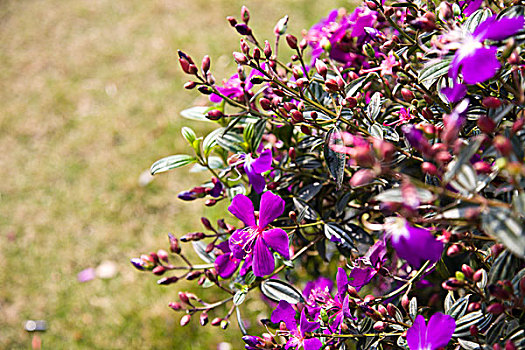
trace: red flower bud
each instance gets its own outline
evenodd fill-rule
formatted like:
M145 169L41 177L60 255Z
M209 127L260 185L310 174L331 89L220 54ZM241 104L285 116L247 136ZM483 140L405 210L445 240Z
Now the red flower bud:
M470 279L472 278L474 274L474 270L469 265L463 264L461 268L462 271L466 278Z
M512 127L512 131L513 133L517 133L518 131L522 129L525 124L525 118L520 118L513 123Z
M410 90L406 88L402 88L401 90L401 94L403 98L406 102L411 102L415 97L414 93Z
M349 108L355 108L357 105L357 99L354 97L347 97L345 100L347 104L346 106Z
M206 73L209 71L211 62L209 56L207 55L206 54L203 58L201 66L203 72Z
M379 331L384 331L386 329L386 325L385 323L381 321L378 321L374 323L373 328L374 330Z
M265 41L265 44L263 52L264 52L266 58L268 59L270 58L272 54L272 50L270 45L268 41Z
M490 305L487 307L487 312L496 315L498 315L504 312L505 309L503 305L499 303L495 303Z
M291 49L295 50L298 49L298 44L297 46L298 40L294 35L288 34L285 36L288 45Z
M482 101L482 105L487 108L490 109L495 109L501 106L502 103L500 99L496 98L497 97L487 96L489 97L485 97Z
M236 19L233 16L230 16L226 17L226 18L232 27L236 27L234 26L238 23Z
M328 92L337 92L339 89L339 85L338 85L336 80L332 79L328 79L325 81L325 85Z
M452 244L447 250L447 256L453 256L457 255L462 252L462 248L461 246L457 244Z
M501 135L499 135L494 138L493 143L494 147L504 156L507 156L511 154L512 150L512 145L509 139Z
M201 326L205 326L208 322L208 317L207 313L203 312L200 316L199 319L199 323L200 321Z
M421 164L421 168L424 173L431 175L435 175L439 172L438 171L437 167L433 164L429 162L424 162Z
M473 166L477 173L482 174L490 174L492 171L491 165L483 161L479 161L475 163L474 162Z
M156 275L161 275L165 273L166 269L164 266L160 265L153 268L152 272Z
M215 110L208 111L206 115L206 117L207 119L215 121L221 119L224 115L220 110L214 109Z
M489 117L485 115L481 115L483 116L480 116L477 122L477 124L479 128L483 133L490 134L493 132L496 127L496 123Z
M241 65L244 65L248 63L248 59L243 53L237 52L233 52L233 57L236 62Z
M182 305L180 303L176 302L171 302L167 305L171 308L176 311L180 310L182 309Z
M247 7L246 6L242 6L241 11L241 17L244 23L248 24L250 17L250 13Z

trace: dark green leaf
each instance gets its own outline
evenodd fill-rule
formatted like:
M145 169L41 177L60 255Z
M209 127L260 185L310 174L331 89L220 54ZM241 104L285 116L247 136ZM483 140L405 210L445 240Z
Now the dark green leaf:
M205 156L208 156L212 150L217 144L217 138L224 132L224 128L220 128L216 129L211 132L204 138L202 146L203 146L203 151Z
M192 156L188 155L173 155L161 159L157 161L152 165L149 172L153 175L184 166L195 162L196 158Z
M453 335L455 337L464 337L470 335L470 326L477 325L479 329L482 329L481 324L492 318L492 314L484 313L480 310L479 311L473 312L465 315L456 320L456 328Z
M366 107L366 112L370 119L375 120L379 114L381 110L382 103L382 99L380 94L381 93L377 92L372 95L372 96L369 103Z
M333 149L334 146L343 146L343 142L342 137L341 130L336 126L327 133L324 148L324 156L330 173L336 182L336 187L339 188L342 184L344 176L344 171L346 163L346 157L345 153L339 152Z
M240 135L232 133L227 133L225 134L219 135L216 139L217 144L224 149L233 153L237 153L246 151L242 148L243 141L243 139Z
M465 296L454 302L454 303L446 313L446 314L451 316L452 317L457 320L463 316L466 312L468 307L469 302L470 294L469 294Z
M296 288L289 284L281 280L272 279L268 279L261 283L261 290L263 294L271 300L277 302L284 300L291 304L296 304L304 301L302 295Z
M298 194L298 197L302 199L303 201L307 202L309 201L317 195L322 188L323 184L319 182L315 182L311 184L309 184L301 189Z
M448 72L451 61L451 59L444 59L437 61L430 61L426 63L424 68L419 72L418 77L419 82L426 82L428 87L433 84L437 79L444 75Z
M298 198L293 198L294 205L298 214L297 217L297 221L300 222L304 219L311 220L316 220L318 216L317 212L305 202L302 200Z
M373 200L377 201L386 202L390 202L403 203L406 201L402 193L401 187L389 189L373 197ZM426 203L430 202L434 199L434 195L428 190L416 187L416 191L420 202L422 203Z
M469 143L464 149L462 149L455 162L449 165L449 169L445 174L443 180L447 184L456 174L460 170L461 166L471 159L478 150L481 145L482 141L482 137L477 137L472 140Z
M353 240L349 232L335 223L328 223L324 225L324 233L327 239L328 239L332 242L336 243L336 245L340 246L344 249L351 249L355 247Z
M509 251L505 250L497 257L492 266L489 272L488 277L488 284L494 284L500 280L511 280L515 275L520 265L520 259L511 253Z
M213 122L209 119L205 117L206 113L211 109L209 107L201 106L196 106L188 109L184 110L180 113L184 118L193 120L202 121Z
M500 207L489 207L482 216L482 229L488 234L498 239L513 253L520 257L525 257L525 231L524 233L522 222L515 217L509 209Z

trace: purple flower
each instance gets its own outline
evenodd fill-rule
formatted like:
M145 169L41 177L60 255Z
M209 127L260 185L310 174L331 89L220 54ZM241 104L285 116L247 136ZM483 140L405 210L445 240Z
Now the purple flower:
M450 67L448 74L455 82L453 87L444 89L443 92L451 102L456 102L460 100L466 92L466 87L456 86L460 71L464 82L471 85L483 82L495 76L502 65L496 57L497 47L484 45L484 40L501 41L523 29L525 21L523 17L517 17L513 18L505 17L498 19L494 15L477 26L473 33L465 32L459 34L462 40L452 40L453 42L449 44L449 48L457 48ZM453 38L458 35L457 31L447 35Z
M214 263L215 268L217 272L222 278L226 279L232 276L240 265L241 260L234 257L229 247L229 242L225 241L217 245L216 247L224 252L224 254L218 255ZM251 265L251 256L249 256L244 262L240 272L241 275L245 275Z
M273 255L270 248L289 260L289 240L285 231L279 228L266 230L266 227L283 213L285 204L284 200L278 196L270 192L265 192L261 198L259 216L259 222L256 223L253 204L247 196L240 194L234 197L231 204L227 209L247 226L243 229L236 230L229 239L229 245L233 257L239 259L246 259L253 255L252 267L255 275L261 277L269 274L274 271L275 264Z
M322 276L320 277L314 281L308 281L303 291L303 295L306 300L307 300L312 292L316 293L317 292L325 292L330 293L333 287L333 281L330 279Z
M305 313L305 309L302 310L300 318L299 327L295 319L296 313L292 306L287 302L281 299L276 309L272 312L271 321L274 323L284 322L289 332L289 339L285 346L287 350L291 348L296 349L302 347L306 350L318 350L323 346L320 340L316 338L305 338L305 333L315 331L321 326L316 322L312 322L308 320Z
M437 262L441 257L443 249L443 243L439 241L425 228L419 228L412 226L403 218L399 217L395 218L391 217L386 219L385 223L386 237L390 239L391 244L396 251L399 257L404 259L415 268L419 267L426 261Z
M352 269L349 276L349 285L355 287L358 291L364 286L368 284L381 268L383 263L387 260L385 259L386 251L386 246L384 240L378 240L367 252L362 258L357 259L357 263L360 265L364 265L364 267L357 266Z
M272 152L271 148L267 148L262 152L258 158L252 158L252 155L250 154L245 155L243 168L248 177L250 183L255 191L255 192L260 193L263 191L266 184L264 178L261 174L272 169L271 165L272 161Z
M251 89L253 85L251 82L251 78L256 75L263 76L261 72L256 69L252 69L249 75L244 82L240 80L238 74L232 75L227 81L223 81L223 87L217 85L216 88L221 94L225 96L233 99L243 97L245 92ZM212 93L209 98L211 102L216 103L220 103L223 99L222 97L214 93Z
M428 325L425 324L425 318L421 315L417 316L411 328L408 329L406 339L410 350L435 350L442 347L446 347L452 336L456 327L455 320L450 316L439 313L435 313L429 320Z

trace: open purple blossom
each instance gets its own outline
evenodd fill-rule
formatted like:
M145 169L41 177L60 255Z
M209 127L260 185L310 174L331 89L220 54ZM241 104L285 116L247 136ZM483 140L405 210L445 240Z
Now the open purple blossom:
M279 228L270 229L266 229L268 225L281 215L284 211L285 202L282 198L270 192L265 192L261 198L258 224L256 221L253 204L247 196L239 194L234 197L228 210L245 224L246 228L236 230L229 239L229 246L232 253L232 257L239 259L245 259L252 258L252 268L255 275L261 277L269 274L274 271L275 264L273 255L270 248L282 255L285 259L289 259L289 241L288 236L285 231Z
M225 254L218 255L215 260L214 265L215 268L220 277L225 278L225 279L231 277L235 272L239 266L242 260L234 257L229 247L229 242L225 241L215 246ZM251 256L249 256L244 262L240 272L241 275L245 275L251 265Z
M472 33L465 31L461 32L455 31L444 37L452 42L446 45L446 49L457 49L451 63L448 74L454 81L454 85L449 88L444 88L443 92L451 102L456 102L463 98L466 92L466 87L462 86L458 81L459 74L460 72L465 83L471 85L483 82L494 77L501 67L501 64L496 56L498 48L495 46L484 45L485 40L497 41L501 41L523 29L524 25L524 17L517 17L513 18L505 17L498 19L495 15L487 19L478 26Z
M408 329L406 339L410 350L437 350L435 349L446 347L450 340L455 330L456 326L455 320L450 316L439 313L435 313L429 320L427 325L423 316L419 314L414 321L412 327Z
M406 219L399 217L392 217L385 220L386 239L389 239L391 244L396 251L399 257L405 259L412 267L417 268L421 266L426 261L437 262L441 257L443 249L443 243L439 241L432 235L428 229L411 226Z
M306 299L306 306L310 314L315 318L319 316L321 308L322 309L326 310L328 315L328 324L332 331L335 332L339 329L344 318L352 318L349 307L349 296L347 295L348 279L345 270L339 267L336 275L337 293L333 298L327 285L323 283L316 287L310 290Z
M271 321L274 323L284 322L288 330L287 335L289 338L285 346L285 350L292 349L298 349L302 347L306 350L318 350L323 346L320 340L316 338L306 338L305 335L308 332L312 332L318 329L321 326L316 322L309 321L306 316L305 309L302 310L298 326L295 318L296 313L292 306L287 301L281 300L276 309L272 312Z
M364 7L357 7L351 15L340 15L338 10L331 11L328 16L310 28L306 37L306 39L312 48L312 63L321 56L324 51L329 51L329 56L333 59L342 63L351 64L361 56L351 52L347 48L348 44L343 42L346 36L355 38L362 43L367 35L365 29L367 27L373 27L377 17L377 13Z
M264 178L261 174L272 169L271 162L272 164L272 151L270 147L262 151L258 158L253 158L252 154L248 154L244 155L244 161L243 166L244 170L248 177L249 181L256 193L262 193L266 184Z
M313 281L308 281L303 291L303 295L306 300L307 300L312 292L323 291L330 293L333 287L334 282L330 279L322 276Z
M220 94L233 99L239 98L244 96L245 92L250 90L254 86L251 82L251 78L255 76L264 76L260 71L256 69L252 69L252 70L246 79L242 81L237 73L231 76L228 80L224 80L222 87L217 85L216 88ZM223 99L222 97L214 93L209 96L210 101L214 103L220 103Z
M386 259L385 257L386 253L386 243L382 240L378 240L367 252L364 256L356 260L357 265L350 272L348 285L355 287L359 291L364 286L368 284L381 268Z

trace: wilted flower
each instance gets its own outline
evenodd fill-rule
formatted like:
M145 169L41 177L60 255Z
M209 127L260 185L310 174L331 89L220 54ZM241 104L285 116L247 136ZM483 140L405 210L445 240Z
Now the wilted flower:
M247 196L239 194L234 197L231 204L227 209L247 226L243 229L236 230L229 239L229 246L232 252L232 256L238 259L246 259L253 254L252 268L255 275L261 277L270 274L274 269L274 258L270 248L282 255L285 259L289 259L289 240L285 231L279 228L266 230L267 226L277 218L284 212L284 200L280 197L268 191L262 195L260 204L259 219L258 223L256 223L253 204Z

